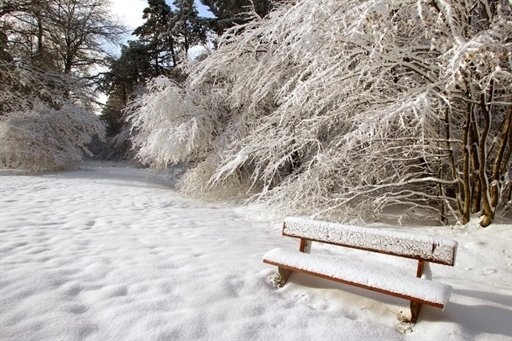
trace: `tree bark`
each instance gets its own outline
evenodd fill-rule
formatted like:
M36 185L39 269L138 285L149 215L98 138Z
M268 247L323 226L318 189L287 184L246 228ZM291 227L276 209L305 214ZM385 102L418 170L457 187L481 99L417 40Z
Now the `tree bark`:
M502 169L506 169L507 159L504 159L505 151L508 145L510 156L510 149L512 149L512 142L509 137L512 133L512 105L508 111L504 111L504 119L502 128L500 136L498 141L499 145L497 149L497 154L493 164L492 173L490 193L492 207L496 207L499 202L499 191L501 182L500 180L502 172L501 171ZM504 160L504 167L501 166Z
M486 150L486 142L490 127L490 114L485 99L485 94L480 95L480 105L484 119L484 126L482 134L480 137L479 146L479 162L480 160L479 175L481 192L482 217L480 223L481 227L486 227L491 224L494 218L494 210L490 202L488 180L486 172L487 159Z
M463 205L461 214L462 218L462 224L468 223L470 219L471 200L470 177L469 173L470 171L470 152L469 135L471 123L471 118L470 105L468 108L466 116L466 120L463 132L463 144L464 148L463 157Z

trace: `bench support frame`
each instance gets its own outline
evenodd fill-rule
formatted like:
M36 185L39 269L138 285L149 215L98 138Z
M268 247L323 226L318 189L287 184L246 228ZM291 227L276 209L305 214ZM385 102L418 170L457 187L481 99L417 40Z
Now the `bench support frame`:
M293 272L294 270L290 269L277 265L278 267L278 273L279 277L277 279L277 284L276 282L277 287L283 287L286 283ZM300 240L299 251L305 253L310 253L311 249L312 241L302 238Z

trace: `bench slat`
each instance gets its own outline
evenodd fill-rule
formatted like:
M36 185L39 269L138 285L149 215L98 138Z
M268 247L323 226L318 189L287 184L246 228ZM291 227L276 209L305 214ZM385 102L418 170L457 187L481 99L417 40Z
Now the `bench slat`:
M301 238L343 246L384 253L404 257L416 259L422 259L430 262L448 265L454 265L457 242L452 240L439 239L426 236L419 236L406 233L366 227L353 226L326 222L294 217L289 217L285 219L283 229L283 235L292 237Z
M338 257L308 254L297 251L287 250L278 248L270 251L264 255L263 260L266 263L305 273L372 290L435 307L442 308L446 305L450 296L452 289L449 285L409 276L405 276L399 273L384 271L380 268L371 267L367 264L343 257Z

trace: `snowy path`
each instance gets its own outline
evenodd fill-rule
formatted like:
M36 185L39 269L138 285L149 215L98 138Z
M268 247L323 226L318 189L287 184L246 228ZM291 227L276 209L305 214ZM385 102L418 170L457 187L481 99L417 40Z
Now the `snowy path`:
M397 315L406 302L351 289L344 292L336 289L336 285L299 276L289 285L277 291L270 286L269 277L275 270L261 262L261 255L277 246L295 247L295 243L280 236L279 226L243 220L240 208L209 204L182 198L142 170L94 165L84 170L33 176L19 176L0 172L0 340L301 340L348 340L371 339L394 340L423 337L485 338L508 339L512 334L503 317L492 316L495 330L471 330L470 321L458 321L457 310L438 311L424 309L424 324L418 324L412 334L401 335L397 329ZM500 267L492 276L500 276L502 302L495 302L506 318L512 317L507 283L510 272L503 274ZM475 306L493 300L490 296L473 299Z

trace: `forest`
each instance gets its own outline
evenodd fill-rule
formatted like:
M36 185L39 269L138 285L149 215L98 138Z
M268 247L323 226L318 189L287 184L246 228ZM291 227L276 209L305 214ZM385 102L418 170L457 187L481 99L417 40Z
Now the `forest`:
M20 169L32 172L73 169L86 157L133 160L149 168L164 169L178 165L186 170L176 186L181 193L209 200L257 202L282 212L304 214L336 221L353 220L372 221L388 210L399 210L405 215L418 210L440 224L466 224L475 218L483 228L512 211L512 3L508 0L345 0L239 1L201 0L215 17L200 17L193 0L149 0L141 16L145 23L129 33L109 12L107 1L100 0L0 0L0 168ZM119 55L110 54L106 46L122 44ZM203 53L191 57L191 49L201 45ZM98 101L100 92L109 96L105 104ZM121 37L133 32L133 39L123 42Z

